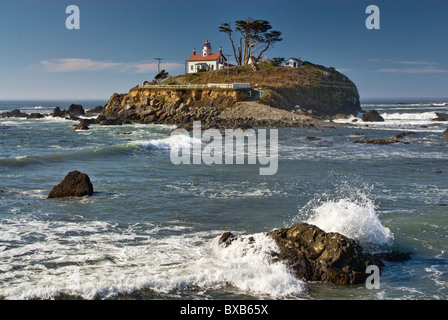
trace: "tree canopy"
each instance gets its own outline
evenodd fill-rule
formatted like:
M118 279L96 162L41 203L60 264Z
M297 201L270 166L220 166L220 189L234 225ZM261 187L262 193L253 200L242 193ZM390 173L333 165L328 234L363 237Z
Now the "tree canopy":
M247 65L251 56L255 56L257 62L265 52L274 47L275 43L283 40L280 31L271 31L272 27L268 21L264 20L255 20L251 18L247 18L246 20L237 20L233 29L230 23L224 23L219 27L219 31L227 34L230 40L236 61L238 66ZM236 48L235 39L235 35L239 33L240 36Z

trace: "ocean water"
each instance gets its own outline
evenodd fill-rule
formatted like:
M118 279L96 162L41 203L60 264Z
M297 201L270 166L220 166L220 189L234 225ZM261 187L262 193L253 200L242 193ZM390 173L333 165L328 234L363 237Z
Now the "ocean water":
M448 294L448 140L442 138L448 122L434 122L435 112L448 113L448 99L442 100L373 100L362 103L363 110L376 109L386 119L381 123L353 122L349 119L336 121L347 125L323 130L278 128L278 172L270 176L259 176L259 165L174 165L170 160L170 149L176 146L194 144L194 139L169 135L174 126L156 125L91 126L89 131L73 131L74 121L49 117L35 120L0 117L0 299L46 299L71 298L96 299L352 299L412 299L447 300ZM317 225L327 231L336 231L355 239L369 252L398 250L412 254L407 262L387 262L380 279L380 289L368 289L364 284L342 287L326 283L308 282L294 278L282 263L268 263L269 252L278 250L273 242L263 234L268 231L305 221ZM73 169L88 173L95 190L94 196L78 199L45 199L51 190ZM0 113L18 108L24 112L51 112L56 105L66 110L71 103L80 103L87 110L107 101L0 101ZM226 230L245 236L252 235L257 241L251 247L244 240L229 248L221 248L216 240ZM389 145L353 144L354 140L385 138L400 132L408 133L399 143Z

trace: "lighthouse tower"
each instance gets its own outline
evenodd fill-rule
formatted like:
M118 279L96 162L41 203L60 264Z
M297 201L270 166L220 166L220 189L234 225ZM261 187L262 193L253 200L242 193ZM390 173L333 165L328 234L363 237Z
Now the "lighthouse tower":
M207 39L205 43L204 42L203 52L203 56L205 57L211 54L211 45Z

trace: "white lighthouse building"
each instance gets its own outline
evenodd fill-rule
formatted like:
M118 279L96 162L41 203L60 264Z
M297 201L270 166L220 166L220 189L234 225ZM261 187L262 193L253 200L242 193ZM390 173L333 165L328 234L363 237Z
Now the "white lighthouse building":
M193 53L191 57L187 60L188 64L188 73L194 73L203 70L209 71L221 69L227 64L227 60L222 53L222 49L220 48L218 53L212 53L211 43L207 40L204 44L202 54L196 54L196 50L193 48Z

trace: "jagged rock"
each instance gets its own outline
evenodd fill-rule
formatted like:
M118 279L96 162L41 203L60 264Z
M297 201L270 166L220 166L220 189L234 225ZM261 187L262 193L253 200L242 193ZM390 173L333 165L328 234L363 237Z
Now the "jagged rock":
M10 117L17 118L25 118L29 116L29 114L21 112L19 109L15 109L9 112L2 113L0 116L4 118L12 118Z
M91 182L89 177L85 174L78 171L69 172L62 182L53 188L47 198L77 197L89 196L93 196L93 186Z
M80 130L89 130L89 125L91 124L95 124L96 122L96 120L94 119L81 119L78 125L76 125L74 129L75 131Z
M123 125L123 121L120 119L105 119L100 121L100 125Z
M372 109L367 111L362 115L362 120L365 122L384 122L384 118L379 115L379 113L375 110Z
M353 141L353 143L358 143L375 144L383 145L397 143L398 141L387 140L383 139L369 139L365 140L361 140Z
M69 107L68 111L68 115L72 117L82 116L85 115L85 112L82 106L80 105L75 104L71 104Z
M85 115L88 116L93 116L101 114L103 112L104 108L103 106L98 106L85 112Z
M65 110L61 111L60 107L58 106L54 108L52 115L54 117L63 117L67 116L67 111Z
M309 281L315 281L330 282L341 285L359 284L365 282L369 274L365 273L368 265L376 265L381 271L384 265L380 258L364 252L362 247L354 240L347 237L341 234L333 232L328 233L313 225L305 223L298 223L288 228L276 229L266 234L273 239L280 250L271 253L271 262L283 262L297 278L303 279ZM226 232L219 238L218 243L226 247L230 246L239 239L236 235L230 232ZM381 258L401 259L405 259L404 255L395 254L390 256L381 256ZM255 241L252 237L248 239L250 244Z
M45 118L45 116L39 113L32 113L26 117L28 118L26 119L38 119Z
M381 270L384 265L380 260L369 254L364 253L362 247L353 240L338 233L333 232L327 233L316 226L305 223L299 223L287 228L278 229L268 233L269 236L274 239L280 250L277 260L284 261L297 277L312 281L319 281L330 282L343 285L355 284L365 282L367 277L366 270L367 266L372 265L376 265Z
M431 121L445 121L447 120L443 117L439 116L436 118L431 119Z

